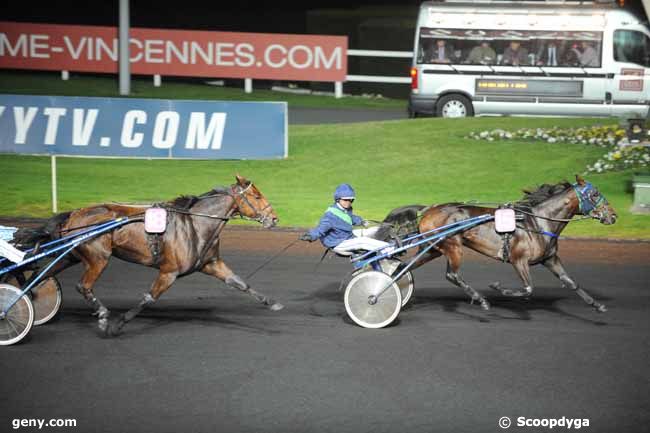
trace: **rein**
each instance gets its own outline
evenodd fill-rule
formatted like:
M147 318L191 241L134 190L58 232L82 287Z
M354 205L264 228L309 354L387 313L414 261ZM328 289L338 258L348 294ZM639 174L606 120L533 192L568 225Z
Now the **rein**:
M291 242L282 249L275 254L264 262L254 270L246 276L246 280L250 280L250 278L256 274L259 271L265 267L270 263L299 241L300 241L300 237Z
M525 211L522 207L515 206L511 207L518 212L537 218L557 222L564 222L568 223L571 222L584 220L593 218L590 216L583 216L579 218L569 218L571 219L563 218L558 218L548 217L542 216L531 212ZM461 206L490 205L501 205L503 203L470 201L471 202L463 202Z
M263 209L259 210L254 206L246 196L245 193L252 185L252 181L245 188L240 191L235 191L235 187L219 189L213 189L214 193L197 197L198 201L199 200L225 195L229 195L236 201L236 195L240 196L243 200L256 214L255 218L246 217L239 212L239 216L241 219L259 222L259 223L263 223L266 218L262 212L270 207L270 202ZM233 218L229 216L212 215L190 211L173 207L165 207L168 211L188 215L221 220L224 221L228 221Z
M249 220L263 223L266 217L261 213L272 205L270 203L261 210L256 209L248 199L244 193L252 186L252 181L245 188L238 192L235 191L233 186L229 189L225 188L219 189L216 188L212 190L213 193L197 197L198 201L205 199L224 195L228 195L235 199L235 195L239 195L249 207L256 212L256 218L250 218L240 214L241 219ZM186 210L171 206L162 206L166 210L170 212L187 215L213 219L224 221L228 221L233 218L228 215L224 216L207 214ZM101 222L80 226L78 226L62 230L58 230L58 234L62 234L81 229L93 227L103 224L108 221L101 221ZM132 215L134 217L144 217L144 212ZM151 207L156 205L144 205L141 207ZM124 205L121 202L115 204Z
M61 234L66 233L80 229L95 227L106 223L110 221L111 220L107 220L105 221L101 221L96 223L80 226L78 226L66 229L58 230L58 233ZM144 212L132 215L132 217L136 217L136 218L132 218L132 222L141 221L139 220L144 220Z
M184 214L186 215L202 217L221 220L223 221L227 221L231 219L230 217L221 216L217 215L212 215L206 214L187 211L181 209L170 207L172 208L164 208L167 210L174 213Z
M558 218L542 216L525 210L521 207L515 205L511 207L518 212L537 218L550 221L568 223L576 221L580 221L595 218L590 215L605 199L601 195L595 203L589 197L588 192L594 188L589 182L584 187L580 188L575 184L571 185L578 198L580 212L582 212L583 216L579 218ZM466 206L479 205L501 205L493 202L482 202L471 201L461 203Z
M568 223L571 222L584 220L589 219L594 218L590 216L583 216L579 218L569 218L571 219L564 218L560 218L546 217L529 212L525 211L521 208L515 206L514 209L519 212L537 218L557 222L564 222Z

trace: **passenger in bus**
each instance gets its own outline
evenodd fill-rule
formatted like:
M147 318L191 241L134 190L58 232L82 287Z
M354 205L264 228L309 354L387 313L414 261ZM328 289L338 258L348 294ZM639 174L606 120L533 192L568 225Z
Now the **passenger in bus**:
M497 59L496 53L494 49L490 47L489 41L482 41L481 44L473 48L470 52L465 62L471 64L481 64L486 65L495 64Z
M567 50L564 54L562 58L561 65L562 66L576 67L581 65L580 60L581 52L578 48L578 43L574 42L571 46L571 48Z
M551 40L537 52L537 66L558 66L562 63L562 59L564 56L564 50L558 45L556 41Z
M525 65L529 63L528 56L528 51L522 47L520 41L511 41L509 46L505 49L501 60L501 64L506 65L511 65L516 66L521 65Z
M598 53L591 45L588 41L582 41L581 46L582 50L578 58L580 62L581 66L592 67L596 67L600 66L600 63Z
M451 44L447 44L445 40L439 39L430 49L428 53L427 57L431 63L452 63L455 59L455 52L453 47Z

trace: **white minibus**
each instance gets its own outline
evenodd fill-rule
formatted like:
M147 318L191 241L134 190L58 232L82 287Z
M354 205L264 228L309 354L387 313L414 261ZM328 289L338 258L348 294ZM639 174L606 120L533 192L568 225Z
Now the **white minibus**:
M432 115L444 117L459 117L479 115L617 116L630 119L647 118L650 98L650 31L642 19L623 9L616 2L564 1L535 2L531 1L447 0L425 2L421 5L416 29L414 56L411 72L412 81L408 107L409 116Z

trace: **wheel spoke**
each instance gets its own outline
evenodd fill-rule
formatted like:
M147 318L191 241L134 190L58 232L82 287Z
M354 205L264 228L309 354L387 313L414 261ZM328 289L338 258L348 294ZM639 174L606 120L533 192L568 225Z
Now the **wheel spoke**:
M20 334L20 333L14 324L12 319L7 318L5 319L7 324L10 325L14 332L13 334L9 333L6 334L12 337L12 338Z

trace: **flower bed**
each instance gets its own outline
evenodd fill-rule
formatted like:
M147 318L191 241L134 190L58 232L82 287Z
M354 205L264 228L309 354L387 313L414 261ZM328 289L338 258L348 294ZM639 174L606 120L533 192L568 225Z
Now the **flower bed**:
M487 141L510 140L543 141L549 143L562 143L590 145L608 148L607 152L593 164L586 167L586 171L600 173L607 171L616 171L631 168L647 168L650 164L650 142L646 141L637 144L629 143L625 129L616 125L573 128L524 128L513 131L498 129L476 132L470 132L468 138Z

